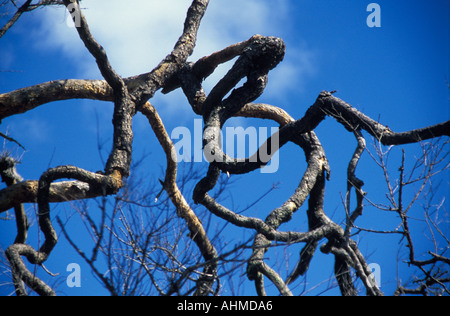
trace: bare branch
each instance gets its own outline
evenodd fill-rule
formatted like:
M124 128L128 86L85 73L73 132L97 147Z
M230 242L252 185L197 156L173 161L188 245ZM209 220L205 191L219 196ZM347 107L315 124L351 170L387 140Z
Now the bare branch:
M162 88L170 81L172 76L176 74L183 66L187 59L193 52L196 42L198 30L202 19L209 3L209 0L194 0L189 8L185 22L183 33L176 44L174 50L154 69L149 73L140 75L133 78L135 87L131 93L136 104L142 106L152 97L156 91Z
M35 10L35 9L46 6L57 5L63 5L63 1L61 0L42 0L36 4L32 4L32 0L27 0L19 9L13 0L11 2L17 10L17 11L13 16L0 30L0 38L17 22L22 15L23 13ZM6 6L7 2L10 2L8 1L4 1L4 2L0 4L0 8L2 6Z
M356 130L354 133L358 143L357 149L356 149L351 161L350 161L347 172L347 189L345 207L347 218L346 228L345 232L345 236L348 244L350 237L351 230L357 218L362 215L363 211L363 207L364 197L366 194L362 189L364 182L358 178L357 178L355 174L357 165L366 147L366 143L364 138L360 130ZM352 188L354 188L356 193L357 199L357 205L355 209L351 215L350 212L350 197Z
M5 24L0 30L0 38L14 25L24 12L26 12L32 1L33 0L27 0L17 11L14 15L10 20L10 21Z
M360 112L344 101L333 96L334 92L322 92L301 118L295 119L279 107L253 102L262 95L268 82L268 75L284 58L286 47L282 39L256 35L245 41L232 45L192 63L186 61L193 53L200 25L210 0L193 0L187 12L183 31L171 53L150 72L124 79L114 70L103 47L93 36L77 0L41 0L34 4L28 0L20 7L11 1L18 11L0 31L0 37L25 13L41 6L64 4L74 19L79 37L95 60L104 80L58 80L0 94L0 120L29 111L47 103L72 99L90 99L114 103L113 128L113 145L103 172L94 173L74 166L62 166L44 171L38 181L23 181L16 172L16 162L4 157L0 161L0 172L7 187L0 191L0 213L15 207L18 236L15 243L6 250L17 295L27 295L27 287L41 295L55 295L54 291L34 275L24 263L24 257L32 264L41 265L48 259L56 245L58 236L52 225L50 203L101 197L97 202L102 215L98 220L89 214L87 205L77 210L94 242L92 256L85 255L71 237L61 219L57 220L66 239L89 265L112 295L135 294L140 281L145 278L160 295L184 294L217 295L222 285L221 276L237 269L235 265L220 274L220 262L236 260L249 280L253 281L258 295L266 295L265 278L284 296L294 295L290 287L299 276L305 275L320 244L326 240L319 250L334 257L334 273L342 295L359 295L354 278L359 278L368 295L383 295L363 255L351 235L357 219L363 215L365 193L362 189L364 182L356 176L357 166L366 147L363 130L379 141L377 165L382 168L388 187L389 207L368 201L374 207L400 215L401 224L393 230L359 229L373 233L401 234L407 241L409 262L423 273L416 289L407 289L400 284L396 294L427 294L438 288L435 293L447 293L448 272L440 267L450 264L446 254L448 248L438 247L438 238L449 241L427 208L424 221L431 233L434 249L426 260L420 261L414 245L409 212L426 190L431 177L448 168L449 164L440 169L448 155L441 146L439 150L423 146L423 158L417 160L409 177L406 173L406 155L404 151L398 186L392 185L386 160L391 148L384 152L382 146L416 143L427 139L450 135L450 121L398 134ZM209 224L203 224L194 206L183 195L185 182L179 183L176 149L157 110L148 102L159 89L168 94L178 88L182 89L194 112L202 116L205 126L202 138L209 169L204 177L198 172L190 177L191 184L196 183L192 201L200 206L208 218L219 217L225 224L252 230L255 234L251 255L244 254L252 239L220 254L221 231L214 237L207 236ZM307 166L294 193L279 207L270 211L265 219L247 216L223 205L221 200L211 193L213 189L222 193L225 187L220 174L247 174L268 164L276 152L291 141L304 152ZM133 135L132 120L138 111L146 116L166 156L167 167L159 198L167 192L157 206L158 215L145 225L143 219L124 208L125 203L138 209L154 207L147 201L135 201L128 182L131 168ZM357 147L348 165L345 204L346 217L345 230L327 216L324 209L326 180L330 180L331 170L324 150L314 130L330 115L356 137ZM231 117L270 119L280 125L279 131L267 139L253 156L243 159L235 159L226 155L221 146L220 131ZM305 243L295 268L284 282L280 272L269 266L266 254L275 245L289 245ZM38 225L45 238L38 251L26 244L28 225L23 203L38 203ZM237 58L230 70L214 87L208 95L201 84L218 66ZM280 231L281 225L290 222L305 204L309 227L303 231ZM98 255L104 255L110 272L117 268L121 281L103 276L95 265ZM418 183L419 189L407 204L405 191L408 185ZM112 212L109 216L107 196L116 195ZM166 236L163 242L151 233L163 231ZM351 193L354 188L356 195L356 206L351 206ZM176 250L182 242L190 245L180 250L185 259ZM165 276L165 284L155 274L155 270ZM155 197L160 187L156 180L157 186L150 196ZM76 181L55 182L62 179L72 179ZM174 227L174 219L182 227ZM243 78L247 82L238 87ZM420 176L414 173L421 168ZM153 253L160 254L155 260Z
M86 99L106 101L113 101L114 99L112 90L105 80L59 80L41 84L34 86L21 89L8 93L0 94L0 120L13 115L24 113L35 108L47 103L73 99Z
M347 129L351 130L360 128L363 129L378 140L385 145L400 145L404 144L417 143L421 141L442 136L450 136L450 121L424 128L402 133L396 133L392 131L386 126L382 125L353 108L347 103L329 93L324 93L322 109L326 114L333 117L339 122L343 124Z
M23 181L22 177L17 173L16 166L18 162L7 154L0 158L0 172L2 180L5 184L9 187L15 184ZM28 219L24 209L23 204L15 202L18 203L14 205L14 209L15 213L17 229L18 233L14 243L17 244L23 244L27 241L28 227L29 229Z
M175 148L165 128L163 123L156 110L148 101L145 106L141 109L142 113L148 118L150 124L166 154L167 165L166 176L164 183L164 188L169 195L173 203L177 209L177 214L185 220L189 228L191 237L197 244L206 262L211 262L205 269L205 276L203 281L199 279L199 283L196 295L203 296L207 295L212 292L212 286L215 280L215 276L217 273L217 253L206 234L202 224L184 198L179 189L176 182L177 174L177 162Z

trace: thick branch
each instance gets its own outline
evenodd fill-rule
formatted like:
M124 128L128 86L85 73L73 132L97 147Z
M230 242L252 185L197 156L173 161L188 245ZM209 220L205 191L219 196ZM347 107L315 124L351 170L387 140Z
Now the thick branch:
M21 256L25 256L31 261L35 262L39 260L39 253L34 250L31 246L20 244L14 244L8 248L5 252L7 258L10 263L13 277L13 281L16 289L16 294L19 296L25 296L26 294L25 290L23 286L23 282L33 290L37 293L42 296L55 296L55 293L50 287L28 270L21 257Z
M364 138L360 130L356 130L354 133L358 143L357 147L347 169L347 189L345 207L347 220L346 225L345 235L347 242L350 238L350 234L355 222L358 217L362 215L364 204L363 206L364 197L366 194L362 189L364 182L358 178L357 178L355 174L358 163L366 147L366 143ZM355 210L350 214L351 189L354 188L356 193L357 201Z
M22 244L12 245L6 252L12 267L17 294L24 294L23 282L40 294L50 295L54 294L43 282L32 276L20 257L25 256L31 263L40 264L46 261L57 241L57 236L51 222L49 203L114 194L120 189L123 177L129 176L133 141L132 118L138 109L147 117L166 155L167 161L166 177L163 186L177 210L177 214L186 221L192 239L197 245L205 260L205 271L198 281L196 295L208 295L217 277L217 253L210 241L202 224L177 187L177 165L175 149L156 110L147 101L162 87L164 94L181 87L195 112L203 116L206 126L203 140L205 155L212 158L207 176L197 184L194 193L194 202L203 204L212 213L237 226L253 229L257 232L252 256L248 262L247 277L255 281L258 293L264 294L263 275L269 278L285 296L292 294L287 286L296 277L305 273L321 239L327 238L329 242L321 249L336 256L335 273L343 294L356 294L349 268L355 269L371 296L383 294L370 280L370 270L356 245L349 237L353 222L362 213L363 200L362 183L355 175L356 166L364 147L361 131L363 129L386 145L394 145L412 143L435 137L450 135L450 121L426 128L403 133L395 133L327 92L322 92L302 118L296 121L281 109L262 104L252 104L263 92L267 84L268 73L283 60L286 46L281 39L257 35L246 41L233 45L193 63L185 62L194 50L198 29L210 0L193 0L186 17L183 33L170 54L151 72L127 79L121 78L113 69L103 48L93 37L76 0L63 0L70 12L77 15L77 30L81 39L96 61L105 81L70 80L50 82L0 95L0 119L27 111L49 102L78 98L83 98L114 102L114 133L113 148L105 166L106 176L89 172L72 166L65 166L51 169L44 173L39 181L13 182L0 193L0 213L22 203L39 202L39 225L46 238L39 251ZM218 203L207 194L215 187L221 172L240 174L248 173L265 165L276 151L289 141L299 145L305 153L308 166L295 193L280 207L272 211L265 221L236 214ZM346 233L326 216L323 210L326 173L330 173L327 158L314 130L327 116L331 116L356 135L359 144L348 170L348 198L347 202L348 220ZM254 117L274 120L282 126L277 134L269 138L253 157L245 159L232 159L223 152L219 140L220 131L227 120L233 116ZM298 267L285 283L278 274L264 263L264 254L274 240L290 243L307 242L306 247L302 250ZM279 227L290 220L310 196L308 212L309 232L278 232ZM214 72L217 66L240 56L225 77L219 81L207 97L202 88L201 82ZM352 215L349 210L351 186L357 190L357 208ZM10 22L14 23L23 12L35 6L28 0ZM65 177L79 181L52 183ZM242 87L234 89L244 77L247 81ZM0 38L8 28L7 24L0 32ZM413 258L412 263L425 265L429 262L416 262ZM434 255L434 260L449 260ZM40 1L38 5L54 1Z
M396 133L392 131L387 127L375 121L352 107L349 104L327 92L323 92L321 109L328 115L333 117L351 131L361 128L380 141L383 145L398 145L415 143L432 138L443 136L450 136L450 121L424 128L401 133Z
M14 115L24 113L35 108L47 103L73 99L86 99L106 101L114 101L113 91L106 81L102 80L57 80L21 89L0 95L0 121L5 118Z
M123 81L119 75L115 71L111 65L109 61L106 53L102 46L95 40L91 33L87 22L79 6L78 1L70 0L64 0L64 3L75 20L76 26L79 36L89 51L96 60L97 64L102 75L111 87L116 91L120 90L125 86Z
M128 89L124 81L115 71L111 65L104 49L94 38L91 33L87 22L79 6L78 1L70 0L64 0L64 3L71 14L73 14L79 36L88 50L96 60L99 69L102 75L112 88L114 96L114 110L113 123L114 127L113 144L113 148L106 165L105 170L108 175L112 174L116 171L120 172L122 177L128 177L130 170L132 151L133 132L132 131L132 118L135 113L135 106L128 92Z
M52 183L50 187L49 198L49 203L56 203L94 198L103 196L104 192L98 187L92 186L86 183L78 181L63 181L65 182ZM13 207L17 203L37 203L38 187L38 181L24 181L4 189L0 191L0 213L6 212ZM103 177L100 174L99 177Z
M5 154L0 160L0 172L2 180L5 184L9 187L15 184L23 181L22 177L17 173L16 169L17 161L11 157ZM14 206L16 224L17 228L17 236L14 243L17 244L22 244L26 242L29 225L28 224L28 219L26 214L22 203L16 203Z
M30 277L31 273L23 262L21 256L25 256L30 263L41 265L47 260L51 253L57 242L57 235L52 225L50 211L49 198L51 183L57 180L65 178L75 179L86 183L102 191L104 195L116 193L120 187L121 182L113 177L99 175L71 166L61 166L44 172L39 181L38 186L37 199L39 211L38 215L39 219L39 229L43 232L45 239L38 252L30 246L22 244L14 244L7 249L6 253L11 265L17 294L24 295L24 291L22 281L39 294L44 295L54 295L54 292L49 289L43 282L34 277Z
M193 52L196 42L199 27L210 0L194 0L189 8L185 22L183 33L176 44L173 51L154 69L149 73L144 74L131 78L133 81L133 90L129 92L132 94L133 99L138 106L143 106L154 95L156 91L162 88L171 80L172 76L178 72L183 66L188 58Z
M167 133L163 123L155 108L148 102L141 108L141 112L147 117L151 126L166 154L167 166L166 175L164 183L164 188L167 192L172 202L177 209L177 214L186 221L190 232L190 236L197 245L204 258L207 263L204 272L204 276L199 279L197 291L194 295L201 296L206 296L212 293L212 287L215 281L217 272L217 252L211 243L201 222L187 202L178 187L176 182L177 178L177 160L176 151L172 141Z
M301 243L319 240L330 234L333 234L336 227L331 224L320 227L307 233L293 232L280 232L269 225L262 220L258 218L247 217L233 212L218 203L211 197L207 193L202 203L210 212L232 224L238 227L253 229L268 239L268 240L292 243Z

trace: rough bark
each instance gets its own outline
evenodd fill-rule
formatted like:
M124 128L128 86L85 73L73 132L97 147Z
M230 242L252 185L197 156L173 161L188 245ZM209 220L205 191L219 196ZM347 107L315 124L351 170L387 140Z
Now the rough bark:
M319 249L324 253L334 255L336 280L343 295L357 295L352 276L352 270L361 279L369 295L383 295L378 286L371 281L371 272L364 257L351 237L351 230L364 208L364 182L356 176L357 165L365 146L364 131L386 145L416 143L427 139L450 135L450 121L424 128L400 133L393 132L386 126L370 118L327 91L321 92L311 107L297 120L278 107L253 102L262 95L267 84L268 73L283 60L286 48L282 39L258 35L193 62L187 62L195 47L199 26L208 6L209 0L193 0L187 14L183 31L172 52L155 68L149 72L128 78L121 78L110 63L105 51L92 35L77 1L63 0L66 6L77 13L80 19L77 29L80 39L96 61L104 80L59 80L21 89L0 95L0 120L15 115L21 114L51 102L73 99L91 99L114 103L113 128L113 146L103 172L94 173L74 166L63 166L46 170L38 181L22 181L15 171L15 163L5 159L0 162L1 177L8 187L0 191L0 213L15 207L18 227L18 239L5 251L11 266L17 295L26 295L26 286L41 295L55 295L54 291L30 272L23 261L24 256L30 263L41 265L47 260L57 243L57 235L52 225L50 203L92 198L117 194L130 172L133 149L132 119L138 111L146 116L167 158L167 167L163 188L168 194L180 218L185 220L190 233L204 260L203 272L197 281L196 295L210 295L217 280L218 254L203 225L182 194L177 184L177 164L174 146L155 107L148 102L158 90L168 93L181 88L194 112L202 117L205 125L203 137L204 151L210 163L207 175L196 184L193 196L194 202L202 205L214 215L233 225L256 232L252 255L247 261L247 277L254 282L257 294L266 295L264 277L274 284L281 295L292 296L289 285L307 272L320 241L327 241ZM307 166L296 190L286 202L270 212L264 220L238 214L216 201L209 193L217 184L221 173L234 174L246 174L263 167L269 162L262 155L269 152L269 159L288 142L295 143L305 155ZM357 147L347 170L347 192L345 204L347 220L345 229L328 218L324 209L325 186L332 173L324 149L314 131L328 115L355 135ZM243 159L235 159L226 155L221 148L219 138L221 129L229 119L236 116L272 120L280 124L279 132L267 140L254 156ZM286 281L265 262L264 255L273 242L304 243L297 266ZM39 228L45 237L39 251L26 244L27 221L23 211L23 203L38 203ZM307 201L308 228L305 232L281 231L280 227L292 219ZM218 66L237 57L230 70L207 95L202 87L202 81L212 74ZM350 212L351 192L354 188L356 195L356 207ZM447 258L436 254L432 260L449 263ZM420 266L430 263L416 261L412 252L411 262ZM407 229L407 216L399 210L404 225ZM31 7L31 1L27 1L19 15ZM236 87L243 78L248 80L240 87ZM54 182L62 179L72 179L76 181Z

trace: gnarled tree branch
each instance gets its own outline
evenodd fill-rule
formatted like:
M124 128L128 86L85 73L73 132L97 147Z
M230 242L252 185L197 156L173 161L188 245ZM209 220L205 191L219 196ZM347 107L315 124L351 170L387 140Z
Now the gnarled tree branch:
M166 175L163 185L177 211L177 215L186 221L191 236L204 258L204 271L197 280L196 295L208 295L213 293L212 287L218 279L218 254L203 225L182 194L177 184L177 162L175 148L156 110L148 101L160 88L165 94L181 87L194 112L203 117L205 128L203 135L204 153L210 163L207 175L196 184L193 197L194 202L203 205L209 212L238 227L254 230L257 234L254 241L252 255L247 261L247 278L254 280L257 293L265 296L264 277L268 278L277 288L282 295L292 295L289 285L297 278L306 273L321 240L328 240L319 250L334 255L336 279L343 295L357 295L351 272L351 268L362 281L368 295L383 295L378 286L374 284L370 269L356 244L351 238L351 230L357 218L362 215L364 194L362 190L363 181L356 177L356 166L365 147L362 129L385 145L407 144L442 136L450 136L450 121L425 128L402 133L395 133L385 126L368 117L331 93L323 90L302 118L296 120L280 108L264 104L251 103L261 96L267 84L268 73L283 60L286 48L282 39L257 35L248 40L235 44L192 63L186 61L194 49L201 21L209 4L209 0L193 0L186 17L183 32L171 53L151 72L128 78L121 78L111 65L105 51L92 35L78 2L74 0L63 0L66 7L77 15L77 33L95 60L104 80L59 80L21 89L0 95L0 120L10 116L23 113L50 102L72 99L87 99L114 102L113 133L113 146L103 173L93 173L74 166L63 166L50 169L43 173L39 181L25 181L7 178L9 166L2 168L8 187L0 191L0 213L15 207L19 232L17 242L6 250L6 254L11 265L17 295L26 295L25 284L40 295L55 295L54 291L30 272L24 263L23 256L32 264L42 265L48 258L57 242L57 236L50 218L50 203L110 195L116 194L130 173L133 140L132 119L138 111L146 116L166 155L167 164ZM216 187L222 171L229 174L246 174L265 166L276 152L289 142L296 144L305 154L307 167L297 188L290 198L279 207L271 211L265 220L241 215L222 205L208 194ZM348 168L348 180L346 205L347 219L345 230L325 215L324 204L326 179L330 180L330 167L324 150L314 130L327 116L333 117L357 138L358 146ZM254 156L243 159L234 159L224 154L220 142L220 132L226 122L234 116L272 120L280 124L279 132L269 138ZM301 252L297 266L285 282L266 262L264 256L273 242L307 243ZM46 238L38 251L26 244L26 218L18 208L22 203L37 203L39 208L39 227ZM307 202L308 230L304 232L280 231L281 225L290 221ZM203 80L212 74L220 64L238 58L228 72L207 95L202 87ZM448 263L448 258L435 254L429 261L416 261L411 247L411 263L420 267L438 262ZM22 13L46 2L42 1L34 6L27 0L10 22L15 23ZM354 212L350 213L350 190L355 187L357 204ZM399 209L405 231L404 235L411 245L406 214ZM235 88L244 77L248 80L241 87ZM426 282L433 283L438 279L430 275ZM0 32L0 38L8 28L7 24ZM61 179L73 179L76 181L54 182Z

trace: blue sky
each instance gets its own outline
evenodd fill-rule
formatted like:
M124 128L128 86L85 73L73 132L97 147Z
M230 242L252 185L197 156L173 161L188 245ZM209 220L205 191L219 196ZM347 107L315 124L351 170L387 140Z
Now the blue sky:
M295 118L301 118L322 90L338 90L338 96L371 117L399 132L439 123L449 119L449 91L446 81L450 81L449 60L450 0L377 1L381 8L381 28L369 28L366 23L368 1L318 0L212 0L200 30L197 48L191 60L195 60L234 43L245 40L256 34L282 37L287 45L286 59L270 75L268 88L259 101L282 107ZM103 158L107 157L112 135L112 104L80 100L48 104L25 114L4 119L0 127L1 132L9 134L26 147L26 153L9 144L5 146L23 159L18 171L26 179L37 179L47 168L70 163L95 172L103 168L97 148L98 140L105 143ZM0 41L0 70L12 70L16 72L0 72L0 93L52 80L77 78L90 79L101 78L93 58L86 52L74 29L66 25L67 15L63 8L49 8L26 14ZM130 76L149 71L170 51L181 32L185 14L190 2L186 0L154 1L132 0L123 5L123 1L85 0L83 6L94 36L105 48L113 65L122 76ZM245 214L263 218L293 193L304 171L305 164L302 152L293 145L287 145L280 153L280 170L267 176L256 173L239 178L229 190L234 199L230 204L242 209L277 182L280 188ZM327 184L326 213L338 222L344 217L341 198L346 186L346 168L355 147L354 137L332 119L327 119L316 129L332 167L332 181ZM362 251L382 267L385 293L395 290L397 244L387 249L382 245L394 239L367 235L361 238ZM159 93L151 101L161 114L169 132L181 125L193 130L195 117L183 95L178 91L165 97ZM135 140L135 158L150 153L149 171L158 177L165 164L164 156L144 118L139 115L134 120ZM383 202L385 188L380 180L381 173L366 152L357 172L366 182L365 189L374 200ZM60 243L53 260L46 265L54 272L65 273L65 265L82 260ZM306 282L315 283L323 281L323 269L328 277L332 272L332 258L318 255ZM390 228L385 215L368 208L360 223L368 228ZM0 246L6 248L13 240L14 223L0 221ZM98 294L98 289L87 278L87 285L80 290L62 289L65 294ZM276 126L270 123L253 120L233 119L229 126ZM281 228L306 229L304 206L293 222ZM204 85L208 91L227 70L227 64ZM442 176L441 197L448 194L448 173ZM419 145L404 146L411 158L418 154ZM398 169L400 148L395 150L392 169ZM287 249L295 265L299 248ZM162 4L170 3L170 9L164 8ZM372 149L371 139L367 137L368 145Z

